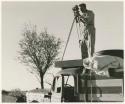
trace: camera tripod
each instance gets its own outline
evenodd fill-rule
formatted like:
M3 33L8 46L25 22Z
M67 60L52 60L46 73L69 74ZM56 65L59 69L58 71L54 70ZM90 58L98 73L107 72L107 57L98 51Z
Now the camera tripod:
M68 36L64 50L62 58L62 62L67 48L67 46L69 41L72 31L75 21L76 21L77 24L77 22L80 23L80 21L77 21L76 17L77 18L76 16L75 16L71 25L71 26ZM78 27L77 29L78 39L79 39ZM80 24L79 23L79 25L80 25Z

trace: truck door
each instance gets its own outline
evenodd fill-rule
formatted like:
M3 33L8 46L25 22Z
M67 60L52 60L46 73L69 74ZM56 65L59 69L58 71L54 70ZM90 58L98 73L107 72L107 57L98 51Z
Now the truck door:
M70 75L65 75L64 78L64 87L62 88L64 88L63 92L64 96L63 94L64 98L64 102L75 102L76 101L75 92L75 83L74 76Z

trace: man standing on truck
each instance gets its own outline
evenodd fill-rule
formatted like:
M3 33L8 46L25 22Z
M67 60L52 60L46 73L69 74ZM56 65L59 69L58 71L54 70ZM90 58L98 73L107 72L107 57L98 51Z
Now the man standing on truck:
M83 3L78 6L77 4L74 8L73 6L73 9L76 22L79 27L79 31L80 35L79 42L81 49L82 59L88 58L90 59L92 57L95 50L95 34L94 19L94 15L93 11L89 10L86 8L86 4ZM90 85L87 80L84 80L86 79L87 79L87 76L86 77L85 79L83 79L84 81L84 83L85 84L81 85L84 89L85 93L85 99L83 100L88 101L89 101L89 98L91 98L91 102L92 100L92 99L96 97L97 96L93 96L93 95L90 97L89 97L88 91L89 93L88 86L90 86L91 84L94 85L97 83L94 81L92 81ZM90 74L91 73L90 70L83 70L82 74L80 75L83 76L86 74L86 75ZM91 91L92 93L92 88ZM80 12L79 10L80 8ZM80 80L82 81L82 79Z
M93 56L93 54L95 50L95 34L94 19L94 15L93 11L91 11L86 8L86 4L83 3L78 6L77 4L73 9L74 13L74 14L76 21L76 22L79 26L80 32L80 37L79 41L81 48L82 59L86 59L85 58ZM80 11L79 13L79 9L80 7ZM81 11L81 15L80 13Z

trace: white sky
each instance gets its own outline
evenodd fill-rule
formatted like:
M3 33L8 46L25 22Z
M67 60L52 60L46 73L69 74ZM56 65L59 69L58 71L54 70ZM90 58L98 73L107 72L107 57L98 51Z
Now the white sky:
M40 85L37 81L34 76L27 71L25 66L18 62L16 58L18 55L17 51L19 51L19 48L18 43L21 38L21 34L25 23L29 23L37 25L38 29L38 31L43 30L46 26L47 28L49 33L53 34L57 37L59 37L65 42L67 39L71 24L73 20L73 15L72 8L75 4L79 4L81 2L66 2L62 1L64 2L3 2L2 5L2 88L8 90L16 88L19 88L23 90L27 90L32 89L38 87L40 87ZM121 2L84 2L87 4L87 8L93 10L95 14L96 39L96 51L100 50L109 49L123 49L123 3ZM78 39L76 33L76 27L74 26L72 34L67 49L64 59L64 60L75 59L79 59L81 58L80 47L79 49ZM51 70L52 71L56 69Z

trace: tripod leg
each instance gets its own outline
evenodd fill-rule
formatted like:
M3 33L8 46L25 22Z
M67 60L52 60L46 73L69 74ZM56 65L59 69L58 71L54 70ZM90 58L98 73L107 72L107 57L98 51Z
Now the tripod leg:
M62 61L65 54L66 49L70 38L73 27L74 23L76 19L74 18L72 23L68 37L65 48L63 54L62 59Z

